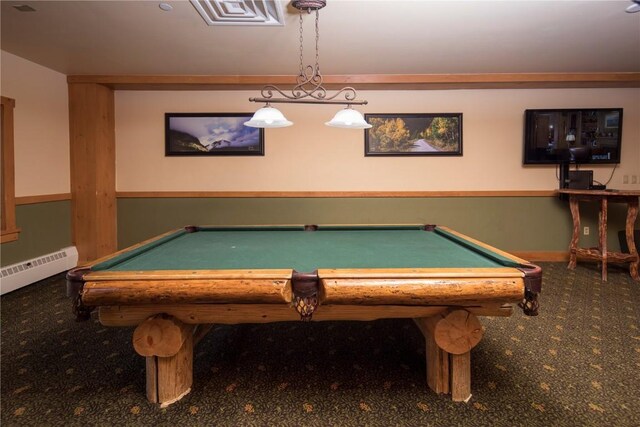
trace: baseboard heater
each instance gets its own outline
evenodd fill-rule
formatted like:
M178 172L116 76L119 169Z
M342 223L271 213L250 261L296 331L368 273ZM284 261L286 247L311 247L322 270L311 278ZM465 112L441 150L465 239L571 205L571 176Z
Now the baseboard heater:
M70 269L77 266L78 258L77 248L74 245L49 254L8 266L4 267L0 270L1 277L0 288L2 295L51 276Z

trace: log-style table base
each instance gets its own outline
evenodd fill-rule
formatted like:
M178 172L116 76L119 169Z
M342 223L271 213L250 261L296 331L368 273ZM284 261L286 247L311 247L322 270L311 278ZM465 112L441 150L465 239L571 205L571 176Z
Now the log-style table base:
M146 384L148 401L165 407L177 401L190 392L193 381L193 357L195 344L211 329L213 324L265 323L284 320L299 321L299 315L289 307L283 305L201 304L194 313L193 306L168 305L142 306L106 306L100 308L100 322L108 326L124 326L137 325L133 335L133 345L136 352L146 358ZM436 393L451 394L452 400L467 402L471 396L470 351L479 343L484 333L477 316L511 316L512 308L509 304L458 308L443 306L373 306L327 305L318 311L314 320L371 320L385 318L413 318L425 337L426 349L427 384Z
M463 309L447 311L431 317L414 319L425 337L426 347L427 385L436 393L451 393L453 401L460 401L467 402L471 397L471 375L470 352L480 341L484 333L481 324L475 315Z
M612 191L594 190L560 189L559 193L569 195L569 201L573 222L573 233L569 249L570 257L568 268L575 269L578 258L597 261L601 263L602 280L607 282L607 263L628 263L631 277L636 280L640 280L639 268L640 264L640 257L636 249L634 238L634 226L639 210L640 191L622 191L616 190ZM610 203L626 203L628 207L625 228L625 235L629 253L609 251L607 247L607 219L608 205ZM579 248L580 227L579 201L599 202L600 206L598 226L598 248Z

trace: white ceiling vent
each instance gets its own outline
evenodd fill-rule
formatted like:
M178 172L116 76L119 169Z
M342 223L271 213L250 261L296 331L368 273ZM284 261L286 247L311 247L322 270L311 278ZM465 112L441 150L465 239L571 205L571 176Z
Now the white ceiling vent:
M208 25L252 25L275 26L284 24L282 5L279 0L190 0L193 5Z

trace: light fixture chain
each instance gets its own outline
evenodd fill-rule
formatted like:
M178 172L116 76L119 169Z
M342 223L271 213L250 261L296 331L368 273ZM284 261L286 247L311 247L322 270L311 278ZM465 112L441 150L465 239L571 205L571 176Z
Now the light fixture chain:
M304 72L303 51L303 19L302 10L299 10L299 21L300 27L299 31L300 51L300 76L304 76Z
M323 78L320 71L319 60L319 10L326 5L326 0L293 0L291 5L299 10L299 26L300 70L294 88L288 93L274 85L268 84L261 89L261 97L250 98L250 102L281 103L322 104L340 104L349 106L356 105L367 105L367 100L358 100L355 88L351 87L344 87L329 95L323 85ZM310 13L315 10L315 65L304 65L304 42L303 31L304 21L303 12Z
M316 13L315 25L316 39L316 56L315 60L316 72L318 74L320 74L319 67L319 11L317 8Z

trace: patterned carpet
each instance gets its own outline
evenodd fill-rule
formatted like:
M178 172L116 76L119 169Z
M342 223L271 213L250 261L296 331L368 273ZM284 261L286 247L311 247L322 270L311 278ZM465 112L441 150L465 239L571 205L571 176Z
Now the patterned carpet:
M185 426L193 425L240 426L576 426L640 426L640 339L639 322L640 283L633 282L622 269L610 268L609 282L601 283L596 266L581 264L576 271L568 271L562 263L543 263L544 275L540 317L525 317L519 310L510 318L480 318L487 331L484 338L472 353L472 397L468 404L452 402L448 396L434 395L425 385L424 339L411 320L383 320L372 322L286 323L216 327L196 348L193 391L181 401L163 410L145 401L144 359L135 353L131 344L132 328L105 328L95 320L77 324L70 312L70 301L66 299L64 277L59 275L1 297L1 421L3 426L25 425L52 426L124 425Z

